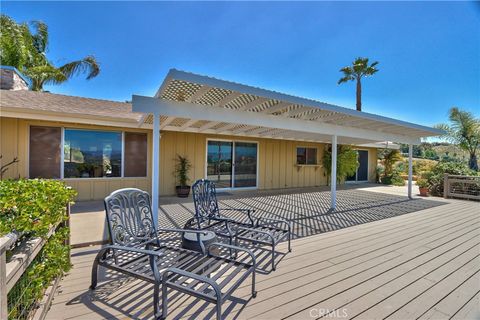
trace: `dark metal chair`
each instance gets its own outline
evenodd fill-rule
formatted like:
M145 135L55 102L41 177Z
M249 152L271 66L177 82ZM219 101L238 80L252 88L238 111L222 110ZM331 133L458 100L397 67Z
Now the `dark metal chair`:
M256 297L255 284L255 275L256 263L255 256L248 250L242 248L220 243L213 243L207 249L200 240L201 235L209 233L205 231L178 229L155 228L151 206L150 197L148 193L138 189L129 188L117 190L104 199L111 244L104 247L97 254L92 269L91 290L95 289L97 285L97 275L99 266L117 271L153 284L154 285L153 300L154 313L156 318L167 318L167 287L216 304L217 319L221 319L221 306L250 274L252 278L252 296ZM196 233L199 244L202 252L192 251L176 246L168 246L163 244L159 235L163 233L186 233ZM229 250L246 253L251 259L251 263L242 262L228 255ZM162 285L162 311L160 314L159 296Z
M200 230L209 230L213 231L218 235L228 238L231 246L234 242L236 246L239 240L247 241L251 243L271 246L271 258L272 270L276 270L275 261L275 247L280 241L288 239L288 252L291 252L291 225L288 221L280 219L257 218L252 215L256 211L252 209L224 208L220 209L217 201L215 184L210 180L202 179L195 182L192 187L195 210L195 216L187 222L187 227L194 227ZM221 211L235 211L244 214L244 219L236 219L223 215Z

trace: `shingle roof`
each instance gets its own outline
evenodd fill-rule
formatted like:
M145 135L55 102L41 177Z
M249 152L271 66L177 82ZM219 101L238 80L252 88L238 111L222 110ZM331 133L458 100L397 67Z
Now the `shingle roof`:
M140 122L145 114L137 112L132 112L132 107L131 103L113 101L55 94L44 92L39 92L23 90L14 91L4 90L0 90L0 107L7 108L29 109L39 111L53 112L63 114L90 116Z

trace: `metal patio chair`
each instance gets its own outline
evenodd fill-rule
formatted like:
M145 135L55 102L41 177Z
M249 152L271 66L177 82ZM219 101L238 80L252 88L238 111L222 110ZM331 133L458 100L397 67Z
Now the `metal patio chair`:
M256 297L255 284L255 273L256 265L255 256L248 250L242 248L220 243L213 243L207 249L200 240L201 235L209 233L205 231L164 228L155 228L149 194L139 189L128 188L118 190L106 197L104 202L110 237L111 244L104 247L98 252L92 268L91 289L95 289L97 285L97 275L99 266L119 272L150 283L154 284L153 301L154 313L156 318L167 318L167 287L216 304L217 319L221 319L221 307L224 301L230 297L236 288L251 275L252 279L252 296ZM167 246L162 243L162 239L158 236L164 233L186 233L196 233L201 252L184 249L179 246ZM229 250L246 253L251 259L251 263L242 262L228 255ZM160 295L160 287L162 287L162 309L160 313L159 299ZM226 257L221 256L227 251Z
M210 180L202 179L195 182L192 188L195 210L195 214L193 218L188 221L186 226L194 227L200 230L209 230L213 231L218 235L228 238L231 246L234 242L237 246L239 240L241 240L256 244L266 245L271 247L271 258L272 270L276 270L275 261L275 248L278 243L284 239L288 239L288 252L291 252L291 225L287 220L277 219L257 218L253 216L255 210L251 209L227 208L220 209L217 201L215 184ZM236 219L223 215L221 211L234 211L244 214L244 219Z

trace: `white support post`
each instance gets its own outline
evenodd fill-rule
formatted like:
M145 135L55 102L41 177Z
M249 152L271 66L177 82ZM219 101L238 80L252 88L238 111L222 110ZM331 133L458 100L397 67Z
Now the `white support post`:
M154 222L155 226L158 226L159 196L159 171L160 165L159 161L160 157L160 115L154 113L153 118L153 137L152 160L152 207Z
M413 165L412 161L413 153L413 145L411 144L409 144L409 150L408 154L409 158L408 177L408 196L411 200L412 198L412 189L413 171Z
M332 139L332 147L331 168L331 209L335 210L336 206L336 193L337 171L337 136L333 134Z

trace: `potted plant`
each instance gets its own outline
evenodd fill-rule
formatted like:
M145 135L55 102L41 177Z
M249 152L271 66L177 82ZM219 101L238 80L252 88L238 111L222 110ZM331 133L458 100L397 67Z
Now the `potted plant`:
M183 157L179 155L177 155L177 161L175 169L175 174L177 178L179 183L180 184L176 186L176 192L178 197L185 198L189 196L190 188L190 187L187 183L189 179L188 174L189 171L191 167L191 164L189 160L185 157Z
M428 190L429 185L428 180L422 177L419 177L416 182L416 183L419 188L420 195L425 197L426 195L427 197L428 192L429 188Z

